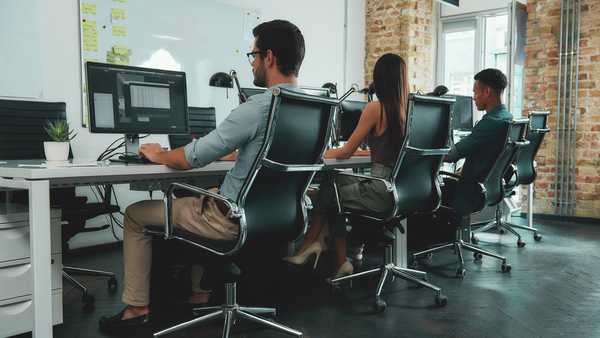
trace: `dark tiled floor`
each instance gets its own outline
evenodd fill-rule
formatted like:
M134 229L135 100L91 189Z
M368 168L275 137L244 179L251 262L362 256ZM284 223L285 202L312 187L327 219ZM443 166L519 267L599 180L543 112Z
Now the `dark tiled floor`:
M514 237L508 235L483 234L481 247L507 256L513 267L511 274L501 274L498 261L486 257L481 265L473 263L470 255L466 255L468 273L464 280L454 278L455 258L451 250L436 255L427 270L431 273L430 280L441 287L450 300L445 308L434 307L432 291L415 288L402 281L389 284L383 294L389 306L384 314L371 314L370 309L372 301L371 295L376 281L372 279L354 283L353 287L342 293L332 294L322 281L322 272L303 271L284 271L279 278L280 289L287 293L278 299L280 314L277 320L305 333L305 337L560 337L600 337L600 226L549 221L543 221L541 227L544 237L541 243L534 242L529 234L523 235L528 245L521 249L516 248ZM109 295L104 282L83 278L97 298L95 311L86 314L81 312L78 292L65 285L64 324L55 329L55 337L103 337L98 331L98 319L103 315L112 314L121 309L120 293ZM72 265L117 271L122 282L121 251L115 251L66 259ZM212 326L187 330L168 337L220 337L220 326L219 322ZM243 325L234 330L233 337L280 337L284 335ZM164 328L168 321L162 321L156 326ZM141 337L149 334L137 332ZM253 294L260 299L263 295Z

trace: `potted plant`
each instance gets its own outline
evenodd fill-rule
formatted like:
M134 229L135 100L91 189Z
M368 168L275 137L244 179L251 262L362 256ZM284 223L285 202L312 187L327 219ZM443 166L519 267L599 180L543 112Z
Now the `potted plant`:
M68 160L69 150L69 142L78 134L72 134L75 132L69 129L69 123L65 120L57 120L53 122L48 120L45 130L52 140L52 141L44 141L44 150L47 162L63 162Z

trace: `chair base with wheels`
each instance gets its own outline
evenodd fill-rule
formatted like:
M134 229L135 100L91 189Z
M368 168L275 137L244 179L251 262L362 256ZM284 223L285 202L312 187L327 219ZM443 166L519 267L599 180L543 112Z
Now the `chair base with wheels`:
M463 241L461 229L458 229L455 241L422 251L418 252L412 254L412 258L411 267L416 268L418 267L418 257L427 255L430 258L433 253L448 248L452 248L459 257L459 266L456 271L456 277L463 279L466 273L464 261L463 249L473 252L474 261L479 262L482 260L484 255L498 259L502 262L501 267L501 271L506 273L511 271L511 265L507 263L507 258L482 249L472 244Z
M387 306L386 302L380 297L385 283L390 279L387 277L399 278L416 284L423 287L433 290L435 293L435 301L436 305L442 307L447 304L447 297L443 295L441 289L427 281L427 273L422 271L399 267L393 263L392 247L394 239L394 234L385 232L384 235L384 261L383 265L377 268L352 274L350 275L331 280L330 283L335 286L341 283L358 278L375 274L379 274L380 276L375 295L375 301L373 305L374 312L381 312L385 310ZM403 227L400 232L404 232Z
M541 241L542 236L538 234L538 229L533 227L519 225L503 221L503 216L500 204L496 206L496 211L495 220L473 231L471 235L471 243L477 244L479 241L475 234L478 233L485 232L492 229L497 229L500 234L504 234L505 232L509 232L517 237L517 246L520 248L524 247L526 244L522 239L521 235L514 228L530 231L535 235L533 237L535 241Z
M65 266L64 265L62 274L64 279L70 283L82 292L82 301L84 304L84 309L91 310L95 301L95 297L89 292L87 287L72 276L73 275L95 276L100 277L107 277L108 279L107 284L109 292L113 293L117 291L117 282L116 275L111 272L78 268Z
M276 309L272 308L248 307L241 306L237 304L237 297L236 280L240 277L241 273L238 267L232 263L225 267L225 303L220 306L195 308L194 313L209 313L177 325L155 333L153 337L159 337L199 324L221 317L224 318L222 338L226 338L230 337L232 327L237 320L244 319L293 336L302 337L303 333L278 323L264 319L258 315L265 315L276 316Z

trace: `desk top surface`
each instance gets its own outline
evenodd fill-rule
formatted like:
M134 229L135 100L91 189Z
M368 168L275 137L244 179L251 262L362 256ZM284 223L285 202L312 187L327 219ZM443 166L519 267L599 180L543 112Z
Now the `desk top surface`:
M57 165L40 166L46 161L40 160L11 160L9 161L0 162L0 177L13 178L19 178L29 180L45 180L73 178L122 176L154 176L169 177L196 176L220 174L224 174L233 167L234 161L216 161L204 167L187 170L178 170L170 168L164 165L150 164L99 163L96 165L89 165L89 163L76 164L71 166ZM370 164L370 157L355 157L345 160L327 159L325 162L327 168L351 168L364 167Z

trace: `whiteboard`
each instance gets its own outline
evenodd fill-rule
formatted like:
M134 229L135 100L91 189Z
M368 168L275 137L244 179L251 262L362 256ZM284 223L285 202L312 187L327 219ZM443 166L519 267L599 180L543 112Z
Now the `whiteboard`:
M38 15L39 11L38 0L1 0L0 5L0 22L3 26L0 30L0 97L42 98L42 80L40 44L40 33Z
M237 5L217 0L80 0L80 42L82 67L83 97L82 122L85 126L88 120L87 97L85 83L85 61L104 62L151 68L182 71L186 72L187 84L188 106L215 106L218 110L229 110L228 102L224 102L225 89L208 87L208 82L211 75L217 72L229 72L232 68L237 71L242 86L252 86L252 72L245 54L249 51L253 40L252 29L260 20L260 13L254 10L247 10Z

